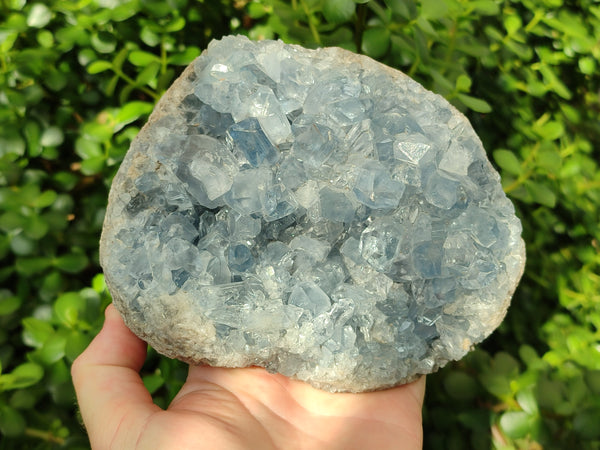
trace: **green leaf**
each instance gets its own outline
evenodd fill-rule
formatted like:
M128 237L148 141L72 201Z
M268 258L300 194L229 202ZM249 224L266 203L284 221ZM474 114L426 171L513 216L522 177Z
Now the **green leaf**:
M8 211L0 216L0 229L6 232L9 232L15 230L19 230L23 229L26 224L27 219L20 214L14 211Z
M89 139L84 136L78 138L75 142L75 153L79 156L84 160L97 157L102 157L104 154L103 150L99 142Z
M51 48L54 44L54 36L50 31L46 30L39 30L37 36L37 40L39 44L43 47L47 48Z
M185 26L186 22L184 18L180 16L175 18L169 23L164 27L164 31L168 33L173 33L182 30Z
M138 75L135 80L137 85L142 86L149 84L154 80L156 80L157 75L160 68L160 63L154 62L144 68Z
M63 334L55 333L45 341L43 346L30 354L31 360L39 363L45 366L50 366L63 358L65 354L66 338Z
M509 150L500 149L494 151L493 154L494 159L499 166L506 171L514 175L519 175L523 172L523 168L520 161L517 157L513 152Z
M426 17L421 15L417 19L416 23L417 25L422 31L431 36L436 37L438 36L436 31L434 27L432 26L430 22Z
M83 334L81 331L73 330L68 336L66 342L65 351L65 355L68 360L72 362L87 348L91 341L91 337L87 334Z
M529 366L537 363L540 359L535 349L529 345L525 344L519 347L519 355L522 361L523 361Z
M489 16L496 15L500 12L500 8L496 2L492 0L477 0L468 2L468 6L472 8L476 11L483 15L487 15Z
M25 410L33 408L37 399L36 398L35 394L27 390L17 390L11 395L9 403L12 408L18 409Z
M539 166L544 169L549 173L553 174L557 174L560 170L563 164L563 158L561 157L559 149L553 145L549 147L545 148L541 148L537 156L537 161Z
M48 223L39 216L35 214L35 216L30 217L28 221L24 224L24 233L29 237L36 240L39 240L46 235L49 229Z
M7 374L0 375L0 391L11 389L23 389L39 382L44 374L42 367L34 363L23 363L15 368L13 371Z
M47 127L43 132L41 136L40 142L42 146L52 147L53 146L57 146L63 143L64 139L64 135L61 129L55 126Z
M552 190L547 186L543 184L529 180L527 180L526 185L527 190L531 195L534 202L553 208L556 203L556 196Z
M144 26L140 33L140 38L147 46L154 47L159 44L161 40L160 36L155 33L149 26Z
M23 131L27 144L28 152L31 157L39 156L42 150L40 141L41 137L41 132L40 127L37 122L33 121L29 121L24 125Z
M379 58L386 54L390 46L390 32L387 28L381 27L369 28L364 32L363 37L362 46L364 53L373 58Z
M170 55L167 61L169 65L187 65L193 61L197 57L201 54L200 48L193 46L188 46L183 52L177 53Z
M104 91L107 97L112 97L120 79L118 74L115 74L105 86Z
M23 342L27 345L37 348L42 347L44 343L54 332L54 328L49 323L33 317L29 317L22 320L23 328Z
M453 83L449 80L443 75L439 72L435 70L430 70L430 74L435 82L436 83L440 86L440 88L449 92L453 91L454 87Z
M65 272L72 273L78 273L87 267L88 263L88 259L86 255L78 252L79 253L72 253L64 255L57 257L54 261L54 265L59 269Z
M525 412L519 411L508 411L503 414L500 419L500 425L502 429L510 438L517 439L527 436L530 431L531 423L531 416Z
M600 370L590 370L585 372L585 379L586 383L591 391L595 394L600 394Z
M22 275L29 276L40 273L44 271L51 266L52 262L51 258L45 257L37 257L21 257L17 258L15 263L15 267L18 273Z
M50 21L52 17L52 13L48 7L43 4L39 3L34 3L31 8L29 14L27 18L27 25L34 28L42 28L46 26Z
M356 6L353 0L324 0L323 7L323 14L327 22L336 24L337 23L341 23L349 21L353 16Z
M508 14L504 19L504 25L509 35L512 35L516 33L522 26L522 21L520 17L518 15L514 14Z
M588 57L584 57L580 59L579 58L578 64L579 68L583 74L587 75L591 75L595 73L596 69L596 61L594 58Z
M92 140L96 142L102 143L110 140L113 135L113 131L111 125L103 122L106 122L102 118L103 115L107 114L106 112L102 112L98 117L95 122L89 122L84 125L82 131L82 136L88 139Z
M104 275L102 273L95 275L92 281L92 288L99 294L100 294L104 293L107 289L106 283L105 282Z
M510 354L506 352L498 352L494 357L492 364L494 372L499 374L512 376L517 374L519 370L519 364L517 360Z
M594 440L600 438L600 407L595 409L590 409L578 412L575 416L573 422L573 427L577 434L588 440Z
M3 288L0 292L0 316L4 316L9 315L13 313L18 310L21 305L22 301L20 297L14 295L9 291Z
M150 374L152 375L147 375L142 378L144 384L146 388L150 394L154 394L160 387L164 385L165 381L161 375L155 374Z
M555 68L551 66L547 65L541 65L539 69L543 76L544 80L546 84L546 88L555 92L563 98L568 100L572 98L572 94L568 87L564 84L559 75L555 72Z
M253 19L259 19L269 13L272 9L262 4L254 2L248 3L247 9L248 15Z
M564 135L564 126L561 122L555 121L549 121L541 126L536 128L536 133L541 137L546 140L552 141L558 139Z
M457 77L455 85L458 92L469 92L472 84L471 78L468 75L462 74Z
M133 64L137 66L146 66L151 63L156 62L160 62L160 58L154 54L143 51L138 50L132 51L129 55L128 60Z
M150 113L153 108L153 104L146 102L137 101L133 101L126 104L121 108L116 116L116 120L117 124L115 127L115 132L121 129L126 125Z
M112 19L117 22L121 22L126 20L134 16L137 12L136 2L127 2L112 8L111 15Z
M448 11L448 7L445 0L422 0L421 5L421 15L425 18L429 20L436 20L445 16Z
M106 163L106 159L103 155L98 157L92 157L83 161L81 164L81 173L85 175L94 175L99 173L103 170Z
M112 64L113 70L117 71L121 70L123 65L127 58L129 53L129 49L126 47L120 50L114 58L112 62Z
M105 71L110 69L114 66L111 62L103 60L98 60L93 62L87 67L87 69L88 73L93 74L97 74Z
M79 313L85 309L85 303L82 297L76 292L70 292L60 295L54 304L54 312L58 320L66 326L70 328L74 327L76 324L78 319Z
M458 94L458 99L466 106L476 112L483 113L488 113L492 111L491 107L486 101L464 94Z
M0 433L8 438L19 436L23 434L25 430L26 424L25 420L19 412L12 408L4 404L0 404Z
M535 415L539 413L538 405L535 396L533 387L529 387L517 392L516 399L520 406L527 414L531 415Z
M457 371L452 371L444 378L444 387L449 396L455 400L468 401L474 398L478 394L479 388L477 382L469 375L463 372Z
M10 241L10 245L13 252L14 253L19 256L27 256L32 254L36 249L36 245L35 241L27 237L22 233L12 236ZM17 259L17 270L19 270L19 263Z
M10 130L4 129L0 138L0 157L9 154L13 154L21 156L25 153L26 145L25 140L20 136L16 130Z
M51 177L54 183L58 184L59 189L65 191L69 191L73 189L77 184L79 180L77 176L71 172L61 171L56 173Z
M93 34L91 38L91 43L93 48L100 53L107 54L112 53L115 51L117 43L116 37L112 34L105 31L101 31Z
M11 32L5 31L2 35L2 36L4 40L0 40L0 53L6 53L10 50L11 50L19 35L19 33L15 32Z
M47 190L42 193L32 202L31 201L31 206L35 208L44 208L49 206L53 204L57 197L57 193L52 190Z

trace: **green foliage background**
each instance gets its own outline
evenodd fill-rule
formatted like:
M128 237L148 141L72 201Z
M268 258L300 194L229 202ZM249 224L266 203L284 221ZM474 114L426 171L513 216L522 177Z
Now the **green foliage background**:
M441 94L467 114L502 175L503 185L522 219L528 251L527 269L504 324L483 344L463 360L429 377L424 418L426 448L445 449L483 448L516 449L559 448L600 449L600 109L600 0L219 0L0 0L0 449L87 448L89 444L77 415L69 372L70 364L97 332L103 320L102 311L110 301L98 264L98 242L110 181L131 142L163 91L212 38L239 32L255 39L276 38L310 47L335 45L361 52L404 71L430 89ZM185 365L162 358L151 351L142 374L157 403L166 406L185 378Z

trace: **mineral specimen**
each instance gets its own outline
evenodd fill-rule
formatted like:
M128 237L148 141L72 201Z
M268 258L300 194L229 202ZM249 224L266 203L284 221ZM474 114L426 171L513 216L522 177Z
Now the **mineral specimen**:
M439 96L432 94L403 74L364 57L336 48L310 50L273 41L252 42L241 35L212 42L164 96L129 150L112 186L101 244L101 259L110 291L129 328L163 354L190 362L232 367L258 365L330 391L367 391L402 384L464 356L472 346L490 334L503 318L522 271L525 258L520 225L479 140L465 117Z

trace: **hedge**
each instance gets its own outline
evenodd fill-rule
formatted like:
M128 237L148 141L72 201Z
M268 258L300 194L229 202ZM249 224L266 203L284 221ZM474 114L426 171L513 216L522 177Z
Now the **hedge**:
M77 412L69 372L70 365L98 331L109 299L98 262L98 243L110 182L129 145L160 96L179 73L212 39L235 32L256 39L277 39L310 47L335 45L362 53L399 69L446 98L467 114L502 176L503 188L514 202L523 224L528 256L526 271L504 324L468 357L429 377L424 415L425 447L436 449L492 448L505 449L563 448L600 449L600 76L600 2L596 0L251 0L50 0L46 1L2 0L0 8L0 308L0 449L88 448L88 441ZM167 405L185 379L186 365L150 352L142 374L158 405Z

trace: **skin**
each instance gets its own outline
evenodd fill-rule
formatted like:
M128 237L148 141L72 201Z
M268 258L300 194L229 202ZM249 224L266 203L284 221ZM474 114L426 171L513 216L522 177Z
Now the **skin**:
M115 449L310 449L422 449L422 430L421 413L425 388L425 377L406 385L387 390L360 394L330 393L313 388L305 383L267 372L261 368L226 369L191 365L186 383L166 411L155 405L139 374L146 355L147 346L126 327L113 305L106 309L106 319L102 330L72 366L72 376L82 416L94 450Z

